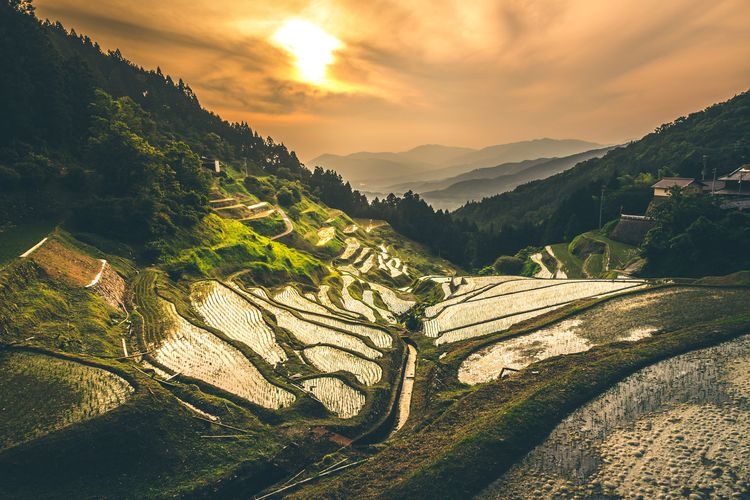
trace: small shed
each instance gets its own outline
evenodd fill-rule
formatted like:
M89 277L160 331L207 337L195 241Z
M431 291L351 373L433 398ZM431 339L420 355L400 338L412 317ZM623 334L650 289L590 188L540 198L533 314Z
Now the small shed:
M725 183L724 190L728 192L742 193L742 185L743 181L746 183L750 182L750 164L745 164L728 174L719 178L719 181L723 181ZM747 185L745 187L745 192L750 191Z
M221 162L217 159L210 159L206 157L201 157L201 161L203 168L209 170L213 173L217 174L221 172Z
M666 197L670 195L670 190L674 187L678 187L687 192L697 193L701 193L704 187L703 183L693 178L669 177L665 177L653 185L652 185L654 197Z

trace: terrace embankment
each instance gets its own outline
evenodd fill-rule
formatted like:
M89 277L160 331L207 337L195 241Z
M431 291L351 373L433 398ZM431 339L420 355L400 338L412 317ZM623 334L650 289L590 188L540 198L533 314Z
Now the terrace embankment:
M123 279L106 261L102 261L102 267L97 280L88 287L100 296L111 306L115 308L123 307L126 285Z
M406 423L409 417L414 383L416 374L417 354L417 350L412 344L407 344L408 351L405 369L402 380L398 403L398 418L392 433L394 433L400 430Z

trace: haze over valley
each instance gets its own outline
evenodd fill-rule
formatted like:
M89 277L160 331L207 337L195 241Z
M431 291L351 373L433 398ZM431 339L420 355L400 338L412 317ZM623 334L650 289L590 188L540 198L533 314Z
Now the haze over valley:
M523 183L545 178L570 168L579 162L604 155L611 148L584 141L571 140L538 139L523 142L491 146L477 150L436 145L423 145L401 153L355 153L345 156L323 155L311 160L312 165L334 170L357 189L370 197L384 197L391 193L399 195L411 191L418 193L436 209L455 209L469 201L477 201L485 197L508 191Z

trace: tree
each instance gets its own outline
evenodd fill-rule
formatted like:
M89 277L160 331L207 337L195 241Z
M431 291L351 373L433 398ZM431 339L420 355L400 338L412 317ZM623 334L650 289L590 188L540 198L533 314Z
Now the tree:
M294 204L294 195L292 191L287 187L282 187L277 194L277 199L279 203L283 206L288 207Z
M732 210L722 210L713 197L686 193L675 187L669 197L658 205L653 212L655 224L646 236L641 248L642 255L648 260L644 271L650 275L699 276L710 274L725 274L739 270L750 268L750 214Z

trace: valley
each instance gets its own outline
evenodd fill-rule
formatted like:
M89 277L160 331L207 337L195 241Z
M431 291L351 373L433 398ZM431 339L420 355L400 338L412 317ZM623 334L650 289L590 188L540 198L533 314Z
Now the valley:
M229 122L204 106L187 82L145 67L58 22L41 18L30 0L0 1L0 54L5 62L0 78L0 448L0 498L302 498L668 498L749 497L750 239L747 187L750 91L658 127L640 139L613 147L582 140L532 139L475 148L428 144L400 152L320 155L307 167L288 146L249 127L246 115L274 130L289 130L323 150L326 128L350 115L344 101L355 98L373 109L388 101L387 118L398 136L399 111L441 107L407 91L392 101L337 82L382 52L363 42L344 68L325 73L347 49L346 42L307 19L224 19L220 38L152 32L134 23L90 16L91 25L138 33L120 39L151 46L166 38L190 51L174 51L175 62L212 57L198 79L212 104L231 96L243 114ZM388 148L436 130L469 145L492 136L460 129L461 112L401 137ZM382 132L368 121L336 138L336 148L366 140L378 145ZM520 118L514 108L482 102L482 116ZM559 131L575 133L605 105L597 105ZM237 92L229 92L230 68L251 76ZM200 1L173 16L188 28ZM161 4L148 12L168 27L170 7ZM512 95L545 106L536 87ZM193 23L205 27L232 3ZM388 75L364 71L377 84ZM545 113L550 124L564 113Z
M241 242L246 217L217 209L205 220L222 234L211 247L217 255L194 267L174 266L174 260L144 268L120 256L102 253L59 228L48 234L43 244L8 263L0 273L5 307L0 312L4 344L0 369L8 381L16 379L44 359L63 359L56 370L40 379L38 374L13 387L42 400L63 380L94 378L78 389L66 407L39 414L40 424L28 428L5 427L0 467L20 473L15 464L46 462L23 443L50 437L60 453L72 453L74 445L65 436L98 435L124 423L139 408L164 412L161 434L135 438L160 442L177 439L186 450L202 441L205 453L229 440L236 451L209 460L231 475L205 479L222 495L326 497L344 484L361 494L399 495L425 486L420 476L404 473L421 469L442 476L471 465L464 448L492 447L498 431L511 443L532 431L541 437L569 409L653 359L719 342L750 330L745 304L750 295L747 288L641 279L577 279L466 275L394 233L387 224L352 219L304 197L287 209L295 232L273 241L259 235L253 237L275 255L286 253L278 268L243 267L243 253L230 249ZM505 461L490 463L460 482L489 497L511 489L515 468L492 486L488 481L523 456L524 447L514 446L501 453ZM73 343L60 343L71 317L89 321L82 301L91 302L108 316L95 340L90 333ZM104 291L85 287L99 271L98 260L109 262L126 285L119 302L110 300ZM519 430L507 426L515 418L508 408L539 405L537 389L548 384L555 396ZM545 475L540 475L539 491L571 491L591 487ZM57 294L42 312L29 301L36 293ZM237 452L257 449L257 458L239 467ZM147 487L148 477L128 465L127 476ZM399 463L376 479L368 475L383 463ZM4 483L7 492L29 491L25 482ZM170 421L187 418L191 425L172 429ZM92 480L85 491L105 492ZM545 459L526 458L518 467L528 463L546 463ZM271 470L266 450L277 450ZM595 484L610 484L601 471ZM256 445L247 440L262 433L263 439ZM303 252L308 263L296 269ZM599 369L606 370L606 378L593 375ZM33 491L42 495L48 482ZM176 482L162 485L174 492ZM1 396L12 402L13 392Z

